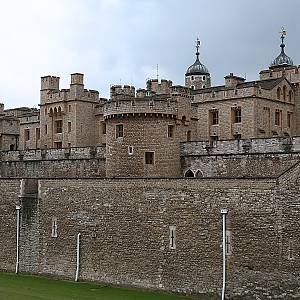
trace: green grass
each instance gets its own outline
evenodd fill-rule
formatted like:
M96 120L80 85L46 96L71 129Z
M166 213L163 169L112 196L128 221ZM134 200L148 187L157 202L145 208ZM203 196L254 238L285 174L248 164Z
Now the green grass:
M151 300L187 300L192 298L183 297L175 295L152 292L134 289L119 288L91 283L77 283L25 275L19 275L4 273L0 273L0 300L33 300L37 299L50 300L73 300L77 299L84 300Z

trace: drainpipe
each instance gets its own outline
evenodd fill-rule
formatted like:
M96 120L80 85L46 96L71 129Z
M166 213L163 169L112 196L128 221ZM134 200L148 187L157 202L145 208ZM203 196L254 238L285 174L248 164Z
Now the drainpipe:
M75 281L77 282L78 280L79 275L80 259L80 235L82 234L78 233L77 236L77 252L76 267Z
M19 241L20 223L20 211L21 207L18 205L16 205L16 223L16 262L15 273L18 274L19 268Z
M222 293L222 298L220 299L224 300L225 298L226 280L226 218L228 211L227 209L221 209L222 219L223 219L222 234L223 238L222 240L223 258L223 276Z

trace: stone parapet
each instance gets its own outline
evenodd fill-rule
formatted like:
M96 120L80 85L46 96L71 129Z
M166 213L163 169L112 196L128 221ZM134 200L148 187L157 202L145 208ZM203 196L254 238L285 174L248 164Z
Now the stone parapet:
M256 154L265 153L279 153L300 152L300 137L288 138L281 137L283 138L270 138L252 139L230 140L223 140L212 142L205 141L201 141L187 142L181 143L181 156L188 156L223 155L229 154L258 153Z
M72 160L85 159L97 158L98 159L105 159L105 146L100 146L96 147L89 147L75 148L53 149L31 150L9 151L0 151L0 158L2 162L9 161L27 161L50 160L63 160L68 159Z

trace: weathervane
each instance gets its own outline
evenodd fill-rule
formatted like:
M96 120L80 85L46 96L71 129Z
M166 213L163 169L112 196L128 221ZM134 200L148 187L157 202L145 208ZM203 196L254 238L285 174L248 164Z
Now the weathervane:
M282 43L283 44L284 39L287 34L287 32L283 26L281 29L280 35L281 33L281 37Z
M196 54L198 60L199 57L199 48L201 45L201 43L198 37L197 36L196 45L196 51L197 49Z

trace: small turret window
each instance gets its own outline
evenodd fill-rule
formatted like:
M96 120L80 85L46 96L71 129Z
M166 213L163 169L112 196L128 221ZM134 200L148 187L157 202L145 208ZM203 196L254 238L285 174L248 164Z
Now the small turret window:
M204 81L206 78L204 74L203 79Z

